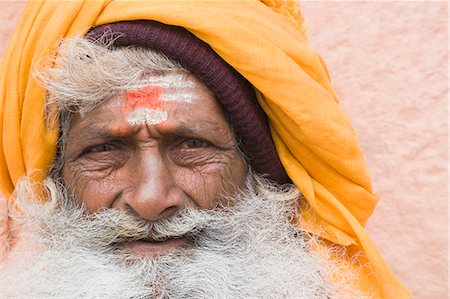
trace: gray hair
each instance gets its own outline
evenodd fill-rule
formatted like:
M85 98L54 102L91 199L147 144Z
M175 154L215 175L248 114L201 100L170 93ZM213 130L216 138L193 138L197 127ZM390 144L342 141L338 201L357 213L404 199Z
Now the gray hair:
M83 38L75 37L63 40L57 52L57 56L52 59L54 65L38 75L49 93L46 102L47 109L56 107L57 111L65 111L85 113L92 109L101 102L116 96L120 93L130 89L145 78L153 75L171 71L185 71L179 63L169 58L162 53L146 48L135 46L116 48L112 47L112 41L106 37L93 41Z

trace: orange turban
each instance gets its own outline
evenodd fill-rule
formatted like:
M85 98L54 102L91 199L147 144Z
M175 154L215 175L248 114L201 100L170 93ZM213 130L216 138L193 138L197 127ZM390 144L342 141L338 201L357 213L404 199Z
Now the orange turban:
M116 1L108 0L88 1L30 1L20 20L3 62L1 72L0 109L0 186L3 193L9 197L20 177L27 175L39 180L43 179L55 155L57 132L47 128L43 110L45 93L33 76L34 69L46 56L53 55L61 38L84 34L93 26L125 20L155 20L166 24L184 27L209 45L227 62L246 78L256 89L259 102L268 116L273 139L282 164L295 185L301 190L307 201L302 208L303 219L307 222L307 230L335 243L347 246L349 254L363 252L357 257L360 263L369 263L372 271L363 274L365 290L370 289L383 298L405 298L409 294L397 281L383 260L363 227L379 199L372 192L366 166L353 129L344 111L340 108L325 65L318 54L308 47L302 15L294 0L198 1Z

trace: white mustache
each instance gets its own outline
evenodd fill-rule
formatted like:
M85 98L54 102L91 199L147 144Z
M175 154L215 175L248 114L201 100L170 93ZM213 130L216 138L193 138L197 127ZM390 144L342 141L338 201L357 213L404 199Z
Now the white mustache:
M87 215L88 223L86 229L95 232L96 241L105 246L143 239L150 239L156 241L163 241L171 238L190 237L194 237L210 223L211 215L206 211L187 208L180 211L170 218L160 220L156 222L150 222L128 211L124 211L109 209L98 213Z

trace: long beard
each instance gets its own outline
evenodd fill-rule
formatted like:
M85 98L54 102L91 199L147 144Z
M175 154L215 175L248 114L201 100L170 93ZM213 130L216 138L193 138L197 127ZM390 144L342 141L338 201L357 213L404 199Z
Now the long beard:
M251 177L245 191L231 200L237 203L231 207L219 207L211 211L185 210L170 219L150 224L132 214L111 209L92 215L77 205L50 179L46 183L51 195L51 202L44 204L30 204L32 194L23 186L17 196L26 215L25 221L21 225L20 237L14 249L2 267L2 291L5 298L17 297L38 298L58 297L63 298L322 298L334 297L334 286L326 279L320 262L310 251L304 234L293 227L289 221L295 214L299 193L295 188L289 191L274 187L267 187L257 178ZM127 241L143 239L150 236L156 239L184 236L192 240L191 246L154 258L136 256L121 249L120 244Z

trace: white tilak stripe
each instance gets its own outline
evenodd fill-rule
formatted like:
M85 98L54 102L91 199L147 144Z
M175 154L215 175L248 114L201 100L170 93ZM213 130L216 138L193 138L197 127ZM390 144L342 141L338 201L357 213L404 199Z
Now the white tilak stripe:
M153 109L145 108L137 108L132 112L130 113L127 119L128 124L132 126L137 125L144 125L142 124L153 125L160 124L168 119L168 115L167 111Z
M166 76L152 77L141 81L137 84L132 86L132 89L139 89L149 85L162 87L163 88L191 88L195 87L195 82L191 80L187 80L181 75L164 75Z
M198 98L198 96L192 93L185 92L181 93L173 92L175 93L166 93L162 96L161 101L164 102L184 102L191 103Z

